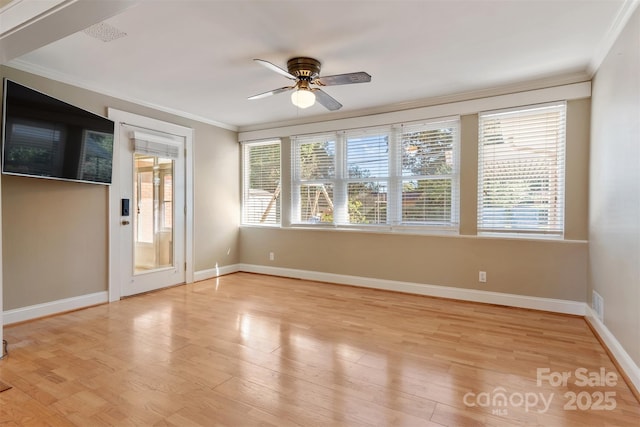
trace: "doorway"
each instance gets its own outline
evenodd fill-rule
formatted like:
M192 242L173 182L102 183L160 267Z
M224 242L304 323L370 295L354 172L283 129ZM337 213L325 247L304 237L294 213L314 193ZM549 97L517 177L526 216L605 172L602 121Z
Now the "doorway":
M192 129L116 110L109 109L109 116L115 123L113 184L110 189L110 260L109 299L114 301L126 296L137 294L193 281L192 243L193 239L192 215Z

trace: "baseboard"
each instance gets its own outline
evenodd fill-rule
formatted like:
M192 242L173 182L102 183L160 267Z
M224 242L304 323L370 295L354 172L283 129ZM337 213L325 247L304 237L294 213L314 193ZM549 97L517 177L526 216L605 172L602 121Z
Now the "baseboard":
M603 343L609 351L612 357L626 376L631 385L636 390L632 390L640 401L640 369L616 338L606 326L598 317L594 310L585 303L586 314L585 318Z
M9 310L3 312L3 321L4 325L9 325L15 323L31 320L60 313L83 308L108 302L108 291L94 293L35 305Z
M3 324L8 325L74 310L109 302L108 297L108 291L96 293L75 297L9 310L3 312ZM194 273L194 280L198 281L233 273L239 271L238 265L231 265L207 270L199 271Z
M583 316L585 315L585 306L584 302L527 296L479 290L396 281L311 271L246 264L238 264L238 271L295 278L386 290L429 296L509 306Z
M194 272L194 280L195 282L209 279L241 271L239 268L240 264L235 264L233 265L225 266Z

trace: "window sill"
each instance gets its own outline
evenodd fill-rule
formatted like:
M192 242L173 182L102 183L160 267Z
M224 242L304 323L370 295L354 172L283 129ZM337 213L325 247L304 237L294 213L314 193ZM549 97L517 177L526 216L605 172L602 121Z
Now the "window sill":
M554 235L533 233L519 232L478 232L477 235L479 237L509 239L537 240L563 241L565 236L559 235Z
M410 226L379 226L375 225L367 226L353 226L326 224L316 224L312 225L306 224L293 224L287 227L281 227L284 229L309 230L317 230L343 232L354 232L378 234L413 235L438 236L458 236L460 231L456 228L433 228Z
M384 227L374 226L368 227L362 226L358 227L338 226L330 224L306 225L308 224L293 224L289 226L250 224L241 224L239 228L250 228L276 230L281 230L285 231L290 230L357 233L416 236L435 237L445 237L469 239L510 240L540 242L569 243L587 243L587 240L567 240L560 236L548 236L535 234L515 233L494 233L460 234L457 229L421 229L417 227Z

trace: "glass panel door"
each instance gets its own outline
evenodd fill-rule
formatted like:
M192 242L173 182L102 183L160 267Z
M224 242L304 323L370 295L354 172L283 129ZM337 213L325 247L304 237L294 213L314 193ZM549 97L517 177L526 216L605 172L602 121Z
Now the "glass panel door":
M174 262L173 193L174 160L143 154L135 154L134 159L134 254L134 274L139 274L167 268L174 268Z

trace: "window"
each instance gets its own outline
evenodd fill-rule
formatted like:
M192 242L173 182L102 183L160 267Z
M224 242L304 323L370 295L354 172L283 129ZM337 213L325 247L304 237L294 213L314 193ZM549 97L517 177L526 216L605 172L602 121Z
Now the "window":
M562 236L564 227L565 124L566 120L566 102L484 113L479 115L478 233L520 233Z
M293 145L294 149L293 164L292 219L292 223L333 223L334 211L334 190L336 179L336 140L335 135L318 135L307 137L298 137L294 139Z
M389 158L390 138L388 129L380 130L373 129L368 131L353 132L346 134L346 168L345 175L347 199L347 215L338 223L357 224L387 224L389 173Z
M458 160L459 120L457 118L426 123L391 126L292 138L292 224L332 224L338 226L416 227L437 229L458 230Z
M435 123L426 125L403 126L399 145L401 164L401 192L402 212L401 223L406 224L429 224L450 227L458 224L458 163L457 159L458 129L457 123Z
M243 215L242 220L243 224L266 225L279 225L281 221L280 184L280 140L274 141L244 143L243 148L243 169L244 173L243 188Z

